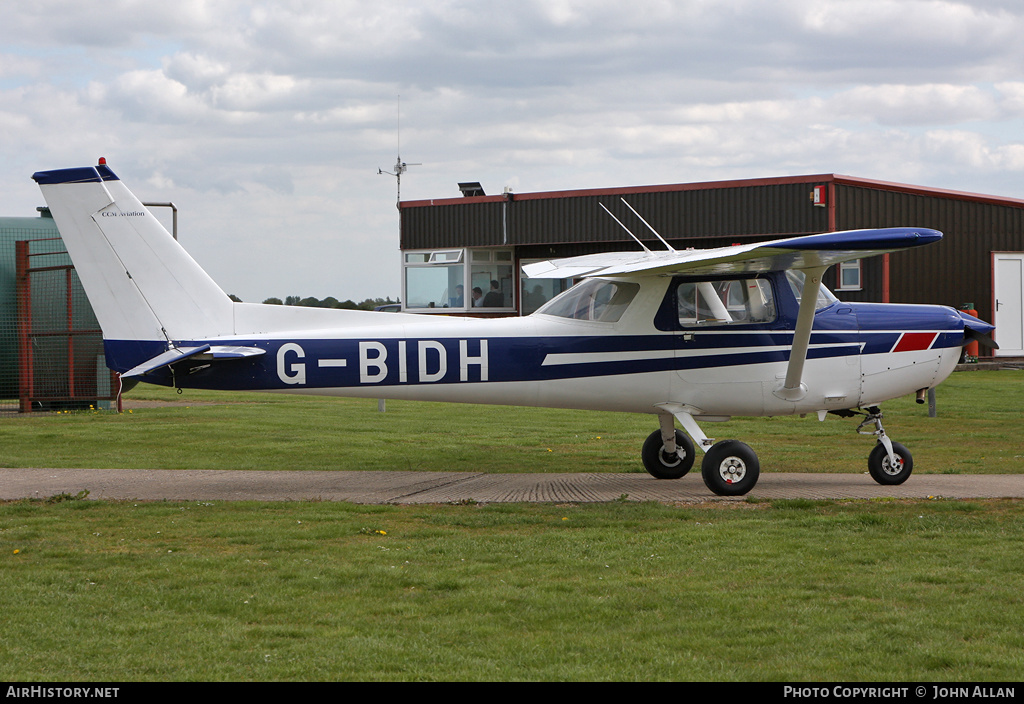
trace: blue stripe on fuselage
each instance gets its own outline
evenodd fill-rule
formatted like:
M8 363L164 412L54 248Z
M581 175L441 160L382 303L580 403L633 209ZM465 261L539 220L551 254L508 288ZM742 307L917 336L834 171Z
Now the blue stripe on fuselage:
M268 354L257 357L227 360L191 359L176 365L174 374L166 367L142 378L146 381L189 388L268 389L351 387L480 382L539 381L682 370L706 369L788 361L792 331L737 332L725 331L699 331L690 336L680 334L531 337L376 339L219 340L213 343L263 348ZM825 331L813 333L808 358L815 359L890 352L901 333L890 330L866 333L851 331ZM123 371L139 363L164 352L165 344L107 341L107 354L113 368ZM933 348L956 347L961 344L962 332L940 332ZM188 346L210 341L180 341L179 345Z

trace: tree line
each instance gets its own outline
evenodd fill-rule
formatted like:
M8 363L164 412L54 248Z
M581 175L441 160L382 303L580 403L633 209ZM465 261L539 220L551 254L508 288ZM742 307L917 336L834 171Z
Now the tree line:
M273 296L262 301L263 304L327 308L334 308L360 310L372 310L380 305L396 304L400 301L389 298L369 298L357 303L351 299L342 301L330 295L322 300L315 297L288 296L283 300Z

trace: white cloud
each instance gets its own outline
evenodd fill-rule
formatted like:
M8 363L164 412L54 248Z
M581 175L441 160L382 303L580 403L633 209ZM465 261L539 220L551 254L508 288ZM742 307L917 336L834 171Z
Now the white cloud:
M1023 82L1024 10L1016 0L783 0L669 1L537 0L484 6L465 0L391 3L218 0L167 4L122 0L95 7L68 0L37 0L10 8L0 29L0 127L7 137L0 145L0 214L30 213L41 198L28 177L34 170L91 163L102 154L142 198L178 203L183 242L226 288L248 300L293 294L358 298L399 294L395 180L375 172L395 163L399 93L401 97L401 156L416 165L402 178L403 199L458 196L457 181L480 180L491 193L509 184L518 192L826 172L1024 196Z

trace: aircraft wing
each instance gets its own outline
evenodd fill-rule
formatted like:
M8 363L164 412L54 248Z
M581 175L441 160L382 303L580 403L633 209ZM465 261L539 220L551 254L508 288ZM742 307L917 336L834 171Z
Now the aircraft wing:
M903 227L832 232L764 242L702 250L603 253L534 263L522 267L529 278L623 277L641 274L648 275L693 274L697 275L771 271L827 267L840 262L877 255L932 243L941 239L942 233L935 230Z

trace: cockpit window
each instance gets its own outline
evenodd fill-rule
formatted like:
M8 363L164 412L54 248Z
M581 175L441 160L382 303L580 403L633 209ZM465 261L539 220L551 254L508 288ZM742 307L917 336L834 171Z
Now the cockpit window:
M690 282L681 282L677 288L677 305L680 324L685 327L712 325L723 325L765 323L774 321L776 317L776 307L770 282L764 279L739 279Z
M803 271L795 270L787 270L786 275L793 293L799 303L801 299L805 279L805 275ZM839 300L822 284L819 288L815 309L820 310L831 305Z
M556 297L536 311L536 313L580 320L606 322L617 322L639 290L639 285L635 283L595 279L590 279L573 287Z

